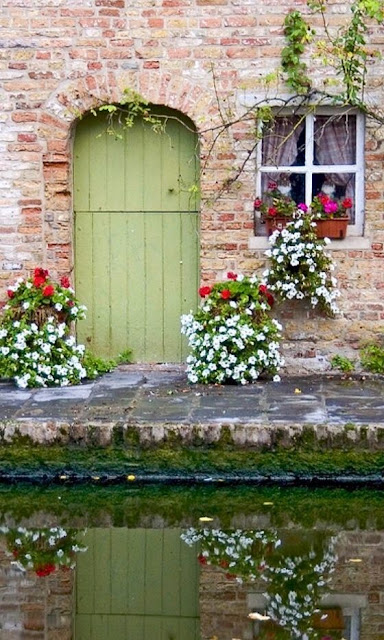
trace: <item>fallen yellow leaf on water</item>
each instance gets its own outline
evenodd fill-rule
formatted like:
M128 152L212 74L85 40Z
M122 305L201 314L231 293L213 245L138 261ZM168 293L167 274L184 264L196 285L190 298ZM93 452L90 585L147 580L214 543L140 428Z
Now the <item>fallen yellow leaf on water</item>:
M68 478L68 476L66 475L61 475L58 477L62 480L64 480Z
M130 481L134 481L135 479L135 475L131 474L127 476L127 480Z
M262 503L264 504L262 505L269 506L270 506L274 504L275 503L267 501Z
M93 480L97 480L96 481L100 479L100 477L98 476L91 476L92 481Z
M361 563L363 561L362 558L350 558L346 560L348 561L346 562L355 563Z
M296 394L300 394L302 393L300 389L299 388L295 388L294 393Z
M213 518L209 517L201 517L200 516L199 521L204 522L212 522L213 520Z

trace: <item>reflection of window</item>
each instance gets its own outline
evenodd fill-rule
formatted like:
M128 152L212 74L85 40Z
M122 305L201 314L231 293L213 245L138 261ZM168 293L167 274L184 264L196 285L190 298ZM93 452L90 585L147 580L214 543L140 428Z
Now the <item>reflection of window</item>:
M309 205L313 197L323 192L337 199L351 198L354 206L350 211L350 222L349 233L361 234L363 227L363 148L364 142L363 115L355 112L336 113L330 111L316 114L277 116L265 130L259 156L258 187L258 195L265 193L271 181L275 182L283 194L290 195L297 203L304 202Z

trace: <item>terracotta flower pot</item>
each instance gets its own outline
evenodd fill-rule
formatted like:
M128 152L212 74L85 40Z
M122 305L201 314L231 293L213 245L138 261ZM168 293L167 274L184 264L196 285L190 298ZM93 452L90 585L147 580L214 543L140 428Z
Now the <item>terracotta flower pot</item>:
M349 217L341 217L337 218L333 218L321 219L316 220L316 232L318 237L321 238L327 237L331 239L344 239L346 235Z

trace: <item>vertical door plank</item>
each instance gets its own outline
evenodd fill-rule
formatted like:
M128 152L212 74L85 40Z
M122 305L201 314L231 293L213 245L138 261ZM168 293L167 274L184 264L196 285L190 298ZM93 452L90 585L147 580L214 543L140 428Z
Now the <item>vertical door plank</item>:
M86 319L82 320L77 323L77 335L79 342L88 346L93 343L94 308L92 282L93 262L93 217L92 213L78 213L75 218L75 262L76 266L75 281L75 286L76 294L81 303L87 306Z
M106 155L105 160L106 166L105 170L106 178L106 182L105 186L106 192L106 209L109 211L124 211L125 205L125 186L124 182L125 168L125 161L126 155L124 141L113 137L112 135L107 135L106 144Z
M100 529L96 528L94 531L94 538L93 542L94 548L94 582L97 587L94 592L94 602L95 612L102 614L106 614L110 613L111 609L111 551L110 547L111 529Z
M145 616L130 615L126 617L126 635L124 640L151 640L144 635L144 630Z
M182 256L181 289L181 312L186 313L197 308L198 304L198 215L195 213L189 213L181 216L181 234ZM183 336L182 345L182 359L184 359L188 353L187 340Z
M166 133L161 136L161 156L159 160L162 173L161 187L162 197L162 202L161 211L179 211L182 186L180 182L179 150L180 124L173 120L168 120L166 127Z
M163 555L163 530L149 529L145 531L145 538L146 542L145 549L146 558L145 587L145 611L147 616L162 615L162 577Z
M127 213L111 213L110 220L110 267L111 271L110 278L110 340L109 351L112 356L116 356L123 351L130 347L128 335L128 312L129 294L128 271L127 240L127 236L129 232Z
M128 610L130 614L142 614L145 609L145 578L147 563L146 565L145 546L145 529L128 530L129 565L128 582Z
M164 295L163 278L163 271L164 249L162 245L162 214L156 213L145 213L145 331L146 335L145 346L145 360L149 362L164 362L163 327Z
M182 342L180 328L181 304L181 278L182 264L181 229L181 214L177 213L162 213L163 223L163 245L164 249L163 264L163 286L164 292L163 296L164 338L164 355L167 360L171 362L180 362L182 357L181 348Z
M154 133L148 125L144 125L143 132L144 164L143 162L143 210L146 212L161 211L163 206L162 197L162 185L163 175L162 156L161 152L163 136Z
M145 254L144 256L145 244L145 219L143 215L139 213L130 213L127 217L128 221L127 232L127 265L128 279L127 302L127 315L128 337L129 348L132 349L133 357L134 361L145 361L145 351L146 329L145 323L146 303Z
M181 542L179 529L169 529L164 532L163 543L162 585L161 587L162 597L162 615L167 616L180 616L180 604L181 584L183 577L180 571L180 551Z
M129 548L126 528L113 528L111 531L111 564L109 570L112 576L111 585L111 613L116 614L124 614L128 613L128 575L130 570L129 561Z
M196 551L195 547L190 547L184 543L180 547L180 571L182 577L180 599L180 615L184 617L197 617L199 614L199 578L200 574Z
M92 529L85 534L83 542L88 548L86 552L78 554L76 561L76 578L77 582L76 591L76 611L81 614L91 614L94 610L94 577L93 573L94 561L94 546L93 542L94 538L94 530Z
M145 187L149 186L144 184L144 177L145 165L143 140L144 134L144 129L142 124L139 120L135 125L124 133L125 163L125 171L121 178L124 185L125 211L130 212L142 212L144 209L144 199Z
M98 213L93 216L93 277L92 281L93 295L93 317L94 321L93 332L93 341L95 352L103 356L108 356L110 352L111 308L111 293L110 282L111 278L110 265L110 220L111 214L107 213Z
M89 143L89 174L90 210L95 212L108 210L107 197L107 145L109 136L105 133L106 123L103 117L94 117L90 119L91 125Z
M91 618L89 615L77 614L75 618L75 629L74 638L77 640L93 640L91 633Z
M180 183L183 187L180 194L180 211L189 212L198 211L199 205L199 194L194 187L199 187L198 148L198 139L194 132L189 131L186 129L180 129L179 146L178 150L179 154L179 163Z

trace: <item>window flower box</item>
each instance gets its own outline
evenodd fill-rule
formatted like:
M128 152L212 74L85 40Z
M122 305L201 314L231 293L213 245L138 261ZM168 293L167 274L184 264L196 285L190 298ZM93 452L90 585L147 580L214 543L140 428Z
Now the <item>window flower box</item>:
M318 238L323 238L327 237L331 239L336 239L340 240L346 237L347 228L349 221L349 217L326 218L316 219L316 232Z

